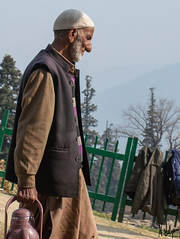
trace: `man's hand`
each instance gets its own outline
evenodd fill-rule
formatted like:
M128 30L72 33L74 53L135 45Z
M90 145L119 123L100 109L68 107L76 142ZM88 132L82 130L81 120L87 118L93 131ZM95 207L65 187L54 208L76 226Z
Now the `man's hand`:
M36 188L18 188L18 191L16 196L16 200L19 202L30 204L34 203L35 199L37 199L37 192Z

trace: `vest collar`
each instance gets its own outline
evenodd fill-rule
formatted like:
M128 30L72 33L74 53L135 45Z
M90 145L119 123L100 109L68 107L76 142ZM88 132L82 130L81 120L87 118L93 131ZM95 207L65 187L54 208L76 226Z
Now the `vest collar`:
M72 72L70 73L74 74L75 66L75 64L73 68L72 66L73 64L68 63L64 57L62 56L54 49L49 45L48 45L45 50L50 56L51 54L51 58L52 56L60 66L67 72Z

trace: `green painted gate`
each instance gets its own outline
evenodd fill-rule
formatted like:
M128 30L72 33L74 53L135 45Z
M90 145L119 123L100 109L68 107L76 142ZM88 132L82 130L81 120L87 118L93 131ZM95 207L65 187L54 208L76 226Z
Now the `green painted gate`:
M89 190L89 194L90 198L94 199L92 205L92 207L94 210L95 200L99 200L104 202L103 205L102 211L104 211L105 206L106 202L113 204L112 214L111 216L111 220L115 221L118 213L119 205L121 202L122 196L127 179L129 176L129 169L128 171L129 165L133 164L135 156L138 140L137 138L128 138L126 147L125 152L124 154L117 153L118 143L119 143L117 140L115 147L114 152L113 152L106 150L108 142L107 138L105 144L104 149L102 149L96 148L98 139L96 136L94 147L90 147L86 146L87 154L88 152L91 156L90 165L90 173L91 171L95 156L99 156L101 161L95 192L93 192ZM120 176L118 182L117 190L114 196L112 196L108 195L111 180L113 172L115 161L116 160L117 160L122 163ZM101 178L103 166L105 160L111 160L111 166L109 174L105 176L108 178L108 182L106 187L105 194L98 193L98 190Z
M86 144L86 149L89 157L90 171L92 174L92 168L96 158L100 161L100 166L98 174L97 183L96 181L95 192L88 189L89 195L92 201L92 207L94 208L95 204L97 200L102 201L103 203L102 211L104 211L106 203L112 204L111 220L115 221L118 214L118 221L121 222L123 221L124 213L126 205L132 205L132 200L128 199L126 194L124 193L124 189L125 185L129 178L132 171L133 165L136 159L136 155L135 157L138 142L138 138L128 138L124 153L123 154L118 152L118 146L119 142L117 141L113 152L107 150L108 142L107 138L103 149L97 148L98 140L97 136L93 147L87 146ZM12 129L7 128L7 124L9 115L9 110L4 110L2 118L0 122L0 152L2 152L3 141L5 135L12 135ZM117 160L121 165L121 170L117 185L117 189L114 195L109 195L109 191L115 163ZM99 193L98 191L100 183L102 174L103 167L106 160L111 160L111 167L110 165L109 175L106 175L108 182L106 186L105 193ZM173 215L176 217L175 224L177 221L177 210L175 209L168 208L167 214L165 216L165 221L168 215ZM0 170L0 178L2 178L2 182L0 187L3 188L4 184L5 170ZM85 144L87 141L88 137L86 137ZM13 183L11 189L13 191ZM145 213L143 217L145 220ZM167 153L165 159L167 159Z
M130 167L128 166L133 164L137 145L138 139L136 138L128 138L126 147L125 152L124 154L117 153L118 144L119 142L116 143L114 152L113 152L106 150L107 145L108 143L108 139L106 139L106 141L104 149L100 149L96 147L97 145L98 138L96 136L96 140L95 143L93 147L86 146L87 152L89 154L90 160L90 173L94 162L94 158L97 156L100 157L101 163L95 192L93 192L89 190L89 195L93 200L92 208L95 204L96 199L97 200L103 201L103 211L106 203L111 203L113 206L112 214L111 219L115 221L118 212L120 201L121 203L122 194L126 182L130 172L127 169ZM100 185L101 175L102 171L104 162L105 160L109 160L111 159L112 160L111 167L109 175L107 175L108 179L108 183L107 185L105 194L102 194L98 193L99 183ZM119 179L116 193L112 196L108 195L111 180L113 172L115 161L116 160L117 160L122 163L121 166L121 171ZM6 135L12 135L12 129L7 128L7 124L8 120L9 112L8 110L5 110L1 121L0 130L0 152L2 151L2 147L5 134ZM5 171L0 171L0 175L3 179L1 186L2 188L4 184ZM13 190L13 186L12 184L12 188ZM87 141L87 137L86 140L84 141Z
M4 110L1 121L0 122L0 152L1 154L2 150L4 138L5 135L10 135L11 137L13 129L7 128L7 124L9 115L9 111L8 110ZM4 180L5 174L5 170L0 170L0 178L2 178L2 180L0 188L3 188L4 187L4 183L5 179ZM11 190L13 190L14 184L12 184ZM7 159L6 162L7 164ZM6 164L5 167L6 169ZM0 159L1 161L1 157Z

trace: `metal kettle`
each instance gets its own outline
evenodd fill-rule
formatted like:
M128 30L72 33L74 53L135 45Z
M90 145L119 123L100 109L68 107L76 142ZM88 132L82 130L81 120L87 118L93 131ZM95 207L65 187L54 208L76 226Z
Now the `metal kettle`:
M11 203L15 201L16 199L15 197L11 197L7 202L5 208L5 218L4 235L4 239L42 239L42 234L43 214L43 209L41 203L36 199L35 203L38 208L39 208L40 212L40 237L35 227L34 216L33 218L32 211L31 213L28 209L22 208L20 208L14 211L12 214L11 222L10 227L7 234L7 222L8 216L7 211Z

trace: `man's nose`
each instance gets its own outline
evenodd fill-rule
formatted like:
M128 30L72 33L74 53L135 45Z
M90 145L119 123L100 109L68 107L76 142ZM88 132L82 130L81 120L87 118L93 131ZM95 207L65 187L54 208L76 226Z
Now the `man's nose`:
M87 52L91 52L92 48L92 44L90 43L86 45L85 49Z

